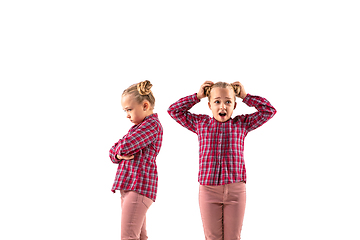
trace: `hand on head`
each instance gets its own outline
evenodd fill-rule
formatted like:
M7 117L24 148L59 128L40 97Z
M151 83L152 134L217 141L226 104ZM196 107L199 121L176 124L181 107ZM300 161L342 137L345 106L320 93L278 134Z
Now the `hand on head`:
M210 91L211 91L211 87L214 83L211 81L208 81L204 82L204 84L202 84L198 93L197 92L197 97L200 101L203 97L204 98L209 95Z
M231 84L234 89L236 97L238 97L244 99L246 97L247 93L246 93L243 85L238 81L235 82Z

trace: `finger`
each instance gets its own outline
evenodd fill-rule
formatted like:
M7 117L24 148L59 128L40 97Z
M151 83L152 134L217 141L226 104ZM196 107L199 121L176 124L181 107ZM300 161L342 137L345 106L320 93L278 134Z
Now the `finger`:
M208 83L205 84L204 85L203 83L202 88L206 87L210 87L214 84Z
M205 81L203 85L212 85L215 84L211 81Z

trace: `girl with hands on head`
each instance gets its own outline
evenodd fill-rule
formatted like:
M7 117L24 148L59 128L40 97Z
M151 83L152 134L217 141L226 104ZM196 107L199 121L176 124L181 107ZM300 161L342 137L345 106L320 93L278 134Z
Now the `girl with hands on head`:
M231 240L240 238L245 209L246 195L246 173L244 157L244 144L245 136L251 131L262 125L275 115L276 111L274 107L264 98L247 94L243 86L240 82L235 82L231 84L220 82L214 83L210 81L206 81L201 86L199 92L180 99L169 107L168 112L172 118L184 127L198 135L199 143L199 169L198 180L200 184L199 189L199 203L201 215L203 223L205 238L213 240L218 239ZM240 97L246 105L257 108L257 112L251 114L239 115L232 118L233 110L237 107L236 97ZM208 97L208 105L213 115L212 117L207 115L190 113L189 110L203 98Z
M121 239L147 239L146 222L146 213L151 204L156 201L158 175L157 172L156 158L160 150L162 143L163 129L156 113L153 113L155 103L155 99L151 90L152 84L147 80L136 84L132 85L123 92L121 99L121 104L127 118L134 124L123 138L113 145L109 152L110 159L113 163L118 164L118 168L112 189L113 192L119 190L121 194L121 205L122 209L121 222Z

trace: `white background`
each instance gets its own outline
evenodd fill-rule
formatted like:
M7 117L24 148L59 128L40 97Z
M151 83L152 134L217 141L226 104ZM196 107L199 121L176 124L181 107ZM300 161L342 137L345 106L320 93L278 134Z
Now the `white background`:
M359 220L359 107L358 89L360 60L359 7L357 1L195 1L1 1L0 6L0 78L1 130L0 201L1 239L120 239L120 217L121 213L119 193L110 192L117 166L111 163L107 153L110 147L127 132L131 125L120 107L121 92L130 85L146 79L151 80L156 100L155 112L159 114L164 130L163 146L157 159L159 175L158 198L147 213L149 239L204 239L198 204L198 147L197 136L179 125L166 113L167 108L179 98L195 93L205 80L230 82L241 81L249 93L267 98L278 111L273 119L247 136L245 146L245 157L248 177L247 190L247 204L242 235L244 240L271 239L342 239L351 240L360 239ZM191 110L194 112L211 114L205 99ZM233 115L253 112L254 108L249 108L238 99L238 107Z

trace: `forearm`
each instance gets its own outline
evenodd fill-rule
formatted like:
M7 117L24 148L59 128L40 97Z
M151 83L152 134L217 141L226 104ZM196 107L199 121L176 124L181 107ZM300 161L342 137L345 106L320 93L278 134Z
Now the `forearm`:
M249 131L253 130L257 128L262 125L270 119L277 113L276 109L272 106L268 100L262 97L250 95L251 94L247 94L243 101L246 104L251 107L255 107L258 111L252 114L248 115L247 114L246 121L249 127L248 128Z
M247 94L245 98L243 100L244 103L251 107L255 107L261 114L270 116L270 119L276 113L276 109L272 106L268 100L264 98L259 96L255 96L248 94Z
M119 143L115 150L115 154L122 156L130 156L136 154L137 152L153 143L157 138L159 133L161 132L161 130L158 125L157 126L154 122L150 122L143 125L138 128L133 132L129 134L119 141Z
M200 101L197 96L197 94L193 94L186 97L180 99L169 107L169 109L167 110L170 116L176 120L176 119L184 117L192 107Z
M177 122L184 127L190 130L191 131L196 132L196 128L195 126L197 121L199 117L195 114L190 113L189 110L190 109L196 104L201 101L197 98L197 94L193 94L184 98L182 98L170 106L168 110L169 115Z
M139 151L144 147L143 145L136 142L134 142L130 139L124 139L120 145L119 143L119 147L116 150L116 154L120 156L128 156L136 154Z
M121 160L117 158L116 149L115 151L117 144L118 146L118 143L114 143L116 144L111 148L109 152L109 156L112 162L116 164L118 164L120 161Z

